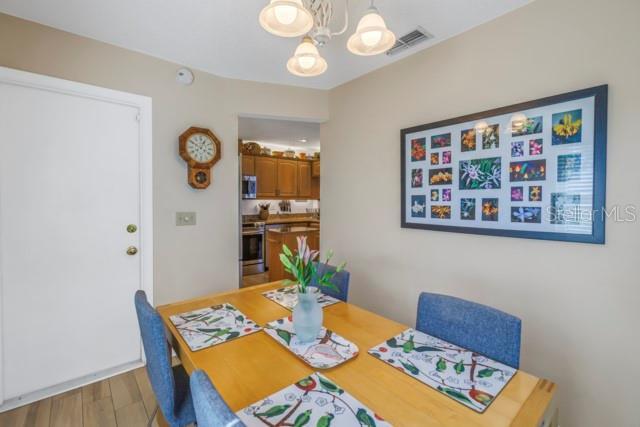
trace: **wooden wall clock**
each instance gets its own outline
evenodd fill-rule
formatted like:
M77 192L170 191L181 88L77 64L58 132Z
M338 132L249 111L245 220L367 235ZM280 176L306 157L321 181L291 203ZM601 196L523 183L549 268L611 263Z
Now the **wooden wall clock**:
M221 154L221 145L220 141L209 129L195 127L191 127L179 136L179 155L188 163L188 182L190 186L196 189L205 189L210 185L211 179L211 168L220 160Z

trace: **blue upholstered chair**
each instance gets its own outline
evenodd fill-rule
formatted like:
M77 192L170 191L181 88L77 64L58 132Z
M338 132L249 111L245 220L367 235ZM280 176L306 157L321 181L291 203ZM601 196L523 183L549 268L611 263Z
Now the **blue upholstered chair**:
M135 295L135 305L146 358L146 370L159 407L169 425L173 427L185 426L196 421L192 400L189 388L189 377L181 366L172 367L170 348L165 333L165 329L160 316L157 312L148 302L144 291L138 290ZM149 421L150 424L157 412L157 407Z
M191 393L192 393L198 427L244 427L245 425L229 408L211 382L205 372L201 370L197 370L192 373L190 380Z
M321 292L325 294L333 297L342 301L347 302L348 299L350 272L343 270L335 274L331 282L338 287L339 291L334 290L326 287L320 287ZM322 275L328 272L335 272L337 267L322 263L316 263L318 274ZM314 278L309 285L313 286L317 286L317 282Z
M514 368L519 368L521 332L521 319L490 307L450 296L428 293L422 293L419 299L417 316L416 329L420 331L478 353Z

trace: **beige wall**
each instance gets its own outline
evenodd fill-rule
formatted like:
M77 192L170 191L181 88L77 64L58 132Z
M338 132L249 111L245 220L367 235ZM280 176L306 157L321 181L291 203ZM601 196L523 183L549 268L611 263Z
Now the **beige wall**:
M242 113L322 120L328 119L328 92L218 78L209 74L196 72L194 84L188 88L174 83L178 65L8 16L0 13L0 65L153 97L153 130L155 274L155 303L164 303L236 287L238 283L238 197L237 114ZM209 127L222 141L222 160L213 168L213 182L209 189L202 191L193 190L186 184L186 164L177 155L177 137L191 125ZM175 227L175 211L196 211L198 224L194 227Z
M404 229L400 228L400 188L399 129L606 83L610 85L607 194L608 205L639 204L640 182L638 126L640 94L640 32L637 25L640 3L636 0L537 0L532 4L411 57L330 91L330 121L323 126L322 247L335 249L336 257L348 260L352 276L352 301L408 324L414 324L416 302L420 291L442 292L485 303L523 318L522 368L558 382L563 427L637 427L640 422L637 383L640 378L638 325L640 318L640 225L607 222L607 242L605 246L504 238Z

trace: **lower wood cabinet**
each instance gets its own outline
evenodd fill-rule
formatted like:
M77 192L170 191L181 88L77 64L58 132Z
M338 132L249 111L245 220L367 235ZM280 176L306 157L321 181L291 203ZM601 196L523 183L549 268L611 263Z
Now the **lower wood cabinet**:
M310 229L306 227L291 227L291 231L281 232L283 231L267 230L267 248L269 273L269 282L286 279L293 279L293 277L284 271L284 268L278 256L282 253L282 245L285 244L293 251L297 246L297 236L307 236L307 243L312 250L319 250L319 245L320 233L318 229Z

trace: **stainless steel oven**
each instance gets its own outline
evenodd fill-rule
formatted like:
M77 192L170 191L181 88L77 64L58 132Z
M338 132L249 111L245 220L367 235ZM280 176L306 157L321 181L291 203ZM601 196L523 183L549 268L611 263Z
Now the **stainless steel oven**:
M242 199L257 199L257 180L256 176L243 175L242 180Z
M242 256L241 260L242 266L242 275L258 274L265 271L265 266L264 262L266 241L265 240L265 224L259 222L250 224L243 224L242 233Z

